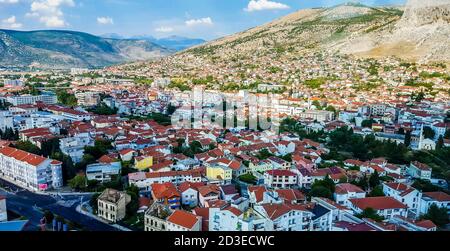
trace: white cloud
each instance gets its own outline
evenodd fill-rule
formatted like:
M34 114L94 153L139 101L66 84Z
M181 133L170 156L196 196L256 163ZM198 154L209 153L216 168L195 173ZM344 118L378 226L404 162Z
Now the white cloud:
M244 10L248 12L258 11L269 10L282 10L291 8L288 5L281 3L268 0L251 0L248 5Z
M12 16L8 18L1 21L2 27L7 28L13 29L17 29L22 28L23 25L22 24L17 22L16 17L17 16Z
M4 4L2 3L9 4L14 4L19 3L19 0L0 0L0 4Z
M195 19L187 20L185 23L186 25L190 27L197 26L205 25L209 26L214 25L214 24L211 18L209 17L204 17L206 18Z
M97 23L103 25L114 24L114 22L112 18L110 17L98 17L97 19Z
M155 31L158 32L165 33L169 33L174 31L174 28L166 26L161 26L163 27L156 28Z
M36 0L31 3L31 11L25 15L28 17L33 17L38 18L39 22L44 23L48 27L53 27L55 28L60 27L64 27L68 25L64 18L64 14L61 8L65 6L74 8L75 4L74 0Z

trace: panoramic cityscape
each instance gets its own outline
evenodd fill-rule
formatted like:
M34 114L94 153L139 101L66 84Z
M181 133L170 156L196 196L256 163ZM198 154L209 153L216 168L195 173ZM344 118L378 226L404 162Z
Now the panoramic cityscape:
M450 224L450 0L296 1L292 0L198 1L156 1L0 0L0 231L52 232L85 231L190 231L199 232L364 231L449 231Z

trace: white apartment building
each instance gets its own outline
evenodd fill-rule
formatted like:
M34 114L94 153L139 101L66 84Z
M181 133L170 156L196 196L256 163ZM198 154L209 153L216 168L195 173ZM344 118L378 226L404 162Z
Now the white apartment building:
M90 136L89 133L79 133L81 134L77 134L74 136L60 139L60 148L62 152L63 153L71 157L72 161L76 163L80 162L82 159L84 154L84 150L85 146L94 146L95 142L94 141Z
M228 206L224 208L209 208L209 231L268 231L273 230L273 226L269 220L268 222L264 215L263 215L258 212L251 209L245 212L243 212L234 207Z
M407 217L407 207L406 205L391 197L367 197L369 198L351 199L349 200L350 204L350 208L357 214L362 213L365 209L370 208L374 209L378 215L382 216L386 219L390 219L394 216L400 216Z
M408 174L414 178L422 179L426 180L430 180L431 178L432 170L428 165L415 161L413 163L412 161L407 171Z
M418 216L421 198L422 198L422 193L414 188L401 183L391 182L393 183L383 183L383 191L387 197L388 196L392 197L408 206L408 211L412 213L415 217Z
M59 188L63 186L62 169L62 162L46 158L10 147L5 147L0 149L0 177L13 182L21 187L35 191L44 191L50 189Z
M441 208L443 207L448 209L447 210L447 211L450 216L450 195L447 194L443 192L424 192L422 197L421 198L420 207L420 211L419 209L421 215L426 214L431 206L433 204Z
M303 119L310 119L315 120L319 122L333 121L335 116L334 113L330 111L314 110L307 110L303 112L298 114L299 117Z
M170 231L201 231L202 226L202 222L201 217L200 217L188 212L180 210L175 210L167 219L167 230Z
M100 96L98 92L79 92L75 94L75 95L77 99L78 105L83 106L95 106L99 104L100 100Z
M13 128L14 126L13 121L13 117L11 113L12 112L6 111L0 111L0 128L3 132L4 131L8 128Z
M259 205L254 208L257 212L265 217L267 221L271 223L273 227L272 231L307 231L312 230L313 226L313 221L312 219L314 215L311 211L309 211L305 205L274 204L265 204L263 205Z
M366 196L366 192L360 188L352 184L348 183L342 183L344 184L340 184L336 185L334 196L335 200L339 205L348 206L349 206L349 199L361 198L365 198Z
M57 97L56 95L46 94L41 94L43 95L31 96L33 95L28 95L12 96L7 98L7 101L13 105L16 106L18 105L33 104L40 101L46 104L56 104L57 102Z
M7 214L6 201L6 197L0 195L0 222L8 221L7 220Z
M264 175L264 184L269 187L276 188L289 188L296 185L297 183L297 174L291 171L287 170L281 170L277 169L279 170L271 170L267 171Z

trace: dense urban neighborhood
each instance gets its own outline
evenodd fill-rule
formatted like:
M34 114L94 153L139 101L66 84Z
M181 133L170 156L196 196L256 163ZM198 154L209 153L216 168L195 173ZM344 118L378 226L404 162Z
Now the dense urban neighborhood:
M450 108L448 93L430 94L431 89L421 86L407 86L411 80L443 83L440 87L448 89L447 70L441 66L393 64L389 71L380 70L383 77L401 79L396 85L376 87L377 96L365 91L351 92L351 80L324 80L325 88L318 90L314 85L322 81L306 81L298 87L278 89L275 84L239 85L235 91L220 91L210 87L213 76L202 81L190 80L181 89L177 77L152 78L114 69L37 72L3 72L1 124L0 178L3 182L1 220L10 228L52 231L85 230L186 231L434 231L448 228L450 164ZM253 113L249 99L250 95L260 99L269 96L277 98L278 103L257 103L257 116L276 117L278 131L248 126ZM190 118L183 128L175 127L173 116ZM231 111L235 124L229 128L225 118ZM30 212L21 210L17 204L20 200L31 208ZM212 109L218 112L216 119L206 120ZM362 69L360 75L370 78ZM336 69L336 74L345 74Z
M450 6L447 1L433 0L435 7L423 6L421 1L409 0L406 7L371 7L353 2L332 7L303 9L264 25L177 52L139 40L102 38L83 33L64 31L40 31L24 33L0 30L0 54L5 65L0 65L0 231L45 231L49 232L88 231L191 231L195 232L232 231L364 231L418 232L450 230ZM271 1L254 0L242 12L247 14L262 4L283 10L290 6ZM212 18L185 21L183 30L201 24L214 31ZM49 8L62 18L57 5L73 1L49 1ZM104 17L102 25L113 25L113 20Z

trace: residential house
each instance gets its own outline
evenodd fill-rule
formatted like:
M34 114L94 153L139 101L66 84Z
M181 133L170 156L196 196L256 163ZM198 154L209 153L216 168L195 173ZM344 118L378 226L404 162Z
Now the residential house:
M441 192L424 192L421 198L420 207L420 214L426 214L431 206L432 205L434 204L440 208L447 208L447 211L449 215L450 213L450 197L447 193Z
M87 165L86 170L86 175L88 180L96 180L103 183L104 182L109 182L111 181L113 176L116 176L120 174L121 170L121 165L117 165L109 163L97 163L93 164Z
M209 201L214 201L220 199L220 190L218 186L213 184L208 185L202 186L201 186L197 188L199 195L199 205L203 207L209 207L208 204Z
M411 162L409 167L407 171L409 175L413 177L414 178L420 179L429 180L431 179L432 171L432 169L427 165L423 163L417 162L419 161L413 161L415 162Z
M166 205L165 205L155 202L149 208L145 213L144 220L145 227L145 231L168 231L168 226L167 218L174 212Z
M362 213L365 209L370 208L374 209L378 215L382 216L387 219L389 219L394 216L406 216L408 207L406 205L391 197L370 197L366 198L349 199L349 207L357 214Z
M204 186L204 184L200 182L196 183L188 182L182 182L178 187L179 192L180 190L181 196L181 201L182 205L188 206L193 208L197 206L198 205L199 197L198 187L203 186Z
M200 217L191 213L185 211L179 210L175 210L167 219L167 230L170 231L201 231L202 222Z
M273 231L308 231L312 229L312 223L313 213L307 209L307 206L303 205L292 205L283 203L281 204L266 204L255 206L254 210L265 217L273 226Z
M125 218L126 214L126 205L131 202L131 197L127 193L108 188L104 190L102 194L98 198L98 208L97 215L102 218L110 222L117 222Z
M152 198L157 202L162 204L167 205L172 209L177 209L181 207L181 196L180 194L173 183L168 183L156 184L156 183L151 185L151 190Z
M334 198L336 202L340 205L346 206L350 206L349 199L364 198L366 197L366 192L357 186L354 185L349 183L340 183L342 184L337 184L335 188Z
M392 197L399 201L408 206L408 212L411 212L413 215L413 217L418 217L419 209L422 193L416 189L403 183L392 182L388 183L383 183L383 191L386 196Z
M289 188L293 186L297 185L297 174L291 171L287 170L270 170L264 173L264 184L269 187L276 188Z

